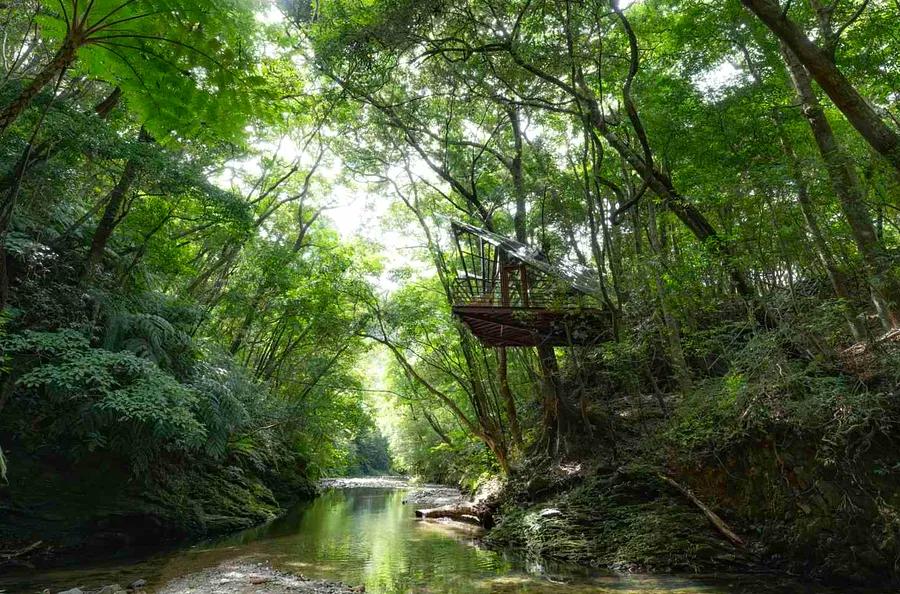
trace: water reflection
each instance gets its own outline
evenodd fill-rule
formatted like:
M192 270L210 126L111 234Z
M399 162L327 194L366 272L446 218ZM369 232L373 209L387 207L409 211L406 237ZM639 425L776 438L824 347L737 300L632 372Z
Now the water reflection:
M313 578L339 580L352 585L365 584L367 592L379 594L433 593L453 594L488 593L613 593L617 594L690 593L727 594L824 592L825 590L763 577L690 578L662 576L589 575L573 568L549 568L544 564L528 564L515 557L478 547L478 529L459 525L416 521L411 508L402 504L404 490L357 488L331 490L312 502L299 506L275 522L191 549L162 554L139 563L80 571L66 571L40 576L26 576L20 584L0 579L0 588L12 592L33 592L49 586L56 591L76 585L91 587L143 577L155 585L231 559L244 558L268 562L278 568Z
M403 492L361 488L328 492L307 507L272 525L266 539L256 542L273 565L296 569L296 560L301 559L306 564L304 574L316 578L338 579L353 584L365 584L368 592L471 592L474 582L511 570L500 555L472 546L477 533L414 520L410 508L402 504Z

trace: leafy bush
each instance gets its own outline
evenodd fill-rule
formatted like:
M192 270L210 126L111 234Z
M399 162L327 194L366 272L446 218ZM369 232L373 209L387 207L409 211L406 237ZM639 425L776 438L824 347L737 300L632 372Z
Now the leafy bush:
M0 347L14 362L15 384L21 393L11 404L15 408L17 403L26 401L32 416L48 419L39 422L40 434L31 437L45 441L70 441L79 453L102 448L121 453L132 460L137 469L144 469L160 451L196 451L206 442L207 430L198 418L201 397L192 387L180 383L152 362L127 351L113 351L92 347L86 337L73 329L56 332L27 331L0 338Z

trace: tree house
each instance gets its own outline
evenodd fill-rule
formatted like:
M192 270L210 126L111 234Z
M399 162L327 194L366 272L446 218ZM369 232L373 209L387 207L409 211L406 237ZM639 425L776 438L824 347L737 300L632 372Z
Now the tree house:
M539 251L522 243L460 221L451 221L452 231L459 253L461 268L453 282L453 312L486 347L514 347L588 345L610 339L612 327L609 313L594 306L600 296L599 282L595 275L579 266L553 264Z

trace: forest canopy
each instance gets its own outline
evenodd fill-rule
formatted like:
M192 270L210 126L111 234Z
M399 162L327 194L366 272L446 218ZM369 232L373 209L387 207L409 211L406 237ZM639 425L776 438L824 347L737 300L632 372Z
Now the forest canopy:
M276 497L324 474L400 472L472 485L492 474L513 475L539 460L613 467L635 463L663 470L708 465L760 440L807 440L806 454L876 500L885 476L897 478L893 461L865 459L880 471L859 479L853 469L896 425L897 341L900 316L900 6L893 0L467 0L25 0L0 4L0 381L0 470L12 482L33 463L108 468L170 494L183 476L217 477L224 466ZM609 328L585 345L485 346L456 315L459 281L475 278L463 265L453 220L526 244L541 262L581 269L598 288L577 307L603 312ZM896 530L895 497L864 507ZM571 307L571 287L560 284L544 309Z

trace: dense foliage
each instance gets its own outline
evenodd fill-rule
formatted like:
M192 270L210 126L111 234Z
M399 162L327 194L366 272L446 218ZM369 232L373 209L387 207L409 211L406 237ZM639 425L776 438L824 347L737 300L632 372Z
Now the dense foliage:
M811 375L834 373L832 381L855 393L861 387L840 374L860 372L838 354L855 341L874 341L897 326L898 288L896 202L900 179L894 158L860 130L859 108L834 98L842 92L859 95L878 108L867 124L887 138L897 138L893 61L859 40L877 38L891 48L894 36L881 26L897 7L876 2L853 11L848 3L794 5L778 20L790 23L790 35L760 16L771 2L725 3L716 11L704 3L639 2L622 9L612 2L494 2L317 3L314 16L301 11L297 35L310 39L320 71L330 84L356 101L360 123L343 143L342 156L361 177L399 200L391 217L427 244L420 257L436 269L436 278L413 277L378 308L374 337L394 353L399 372L393 387L412 402L407 408L422 426L456 424L483 443L504 468L528 445L543 441L556 456L578 448L559 433L589 434L593 421L575 419L586 380L600 365L612 386L634 393L691 395L748 380L734 355L748 340L790 353L790 364ZM538 246L553 261L575 261L594 270L602 286L600 305L614 315L615 339L592 352L485 351L448 319L452 280L460 272L446 227L452 215ZM843 89L833 90L819 75L830 67L841 70ZM434 430L431 446L449 447L448 431ZM555 377L559 358L570 378Z
M804 556L837 572L900 573L900 460L887 445L896 440L900 309L900 7L894 1L472 0L333 0L264 2L28 1L1 6L4 37L0 91L0 301L1 306L0 471L15 483L17 459L30 456L56 465L101 460L150 481L159 467L225 466L269 480L288 466L307 477L326 472L377 473L394 470L473 486L492 473L512 477L510 505L538 504L550 497L574 514L551 530L589 533L560 558L628 566L647 549L665 555L679 545L630 528L645 510L673 533L688 534L689 506L671 500L664 477L684 480L778 559ZM609 314L609 335L587 347L486 348L450 313L460 266L449 229L451 217L535 246L552 262L577 263L597 279L600 289L590 305ZM338 234L326 214L348 187L384 204L382 245ZM535 515L516 510L499 537L553 556L547 542L523 543L513 528ZM605 528L581 512L596 496L623 515ZM567 476L536 490L526 474ZM843 525L878 525L875 532L849 531L826 542ZM701 534L697 546L712 557L721 553ZM572 477L595 476L566 496ZM630 560L596 544L605 538Z
M228 3L114 2L18 2L2 6L3 62L0 102L5 108L0 143L2 218L0 297L4 314L0 335L0 444L7 505L54 495L38 492L33 482L35 464L84 473L85 489L99 488L88 476L119 476L124 490L163 500L181 476L232 477L229 489L256 476L263 486L250 489L243 513L274 496L287 502L309 491L310 480L324 473L341 473L360 465L359 444L372 439L370 414L358 394L360 378L353 365L362 350L360 301L370 291L364 277L378 268L363 246L341 240L322 214L328 204L328 181L318 173L332 158L321 129L324 98L300 100L305 74L293 60L289 40L259 18L262 5L240 0ZM297 92L297 101L274 104L274 98ZM233 513L212 502L208 515ZM77 45L62 63L55 63L69 43ZM185 528L185 532L217 528L211 525Z
M900 185L896 43L898 7L890 2L676 2L656 0L629 3L511 0L358 3L338 0L316 3L316 13L297 20L298 34L310 39L321 74L356 102L359 124L344 142L343 159L374 186L397 197L392 219L423 241L420 259L432 265L435 275L408 273L402 287L376 306L373 336L396 360L389 384L403 405L397 458L426 475L473 480L485 469L542 480L546 473L600 473L623 464L641 464L688 482L777 553L835 573L896 571L898 461L879 446L897 438L896 332L900 302L898 200ZM593 271L603 290L595 304L612 315L612 339L588 348L484 349L450 317L454 278L470 273L459 267L447 217L456 217L540 248L550 261L579 263ZM629 535L627 526L648 519L638 515L578 543L553 540L567 559L624 564L594 548ZM883 526L876 534L851 531L825 545L820 542L836 525ZM552 491L532 492L525 480L524 502L543 501ZM538 530L516 523L514 543ZM485 456L468 456L469 447L479 443Z

